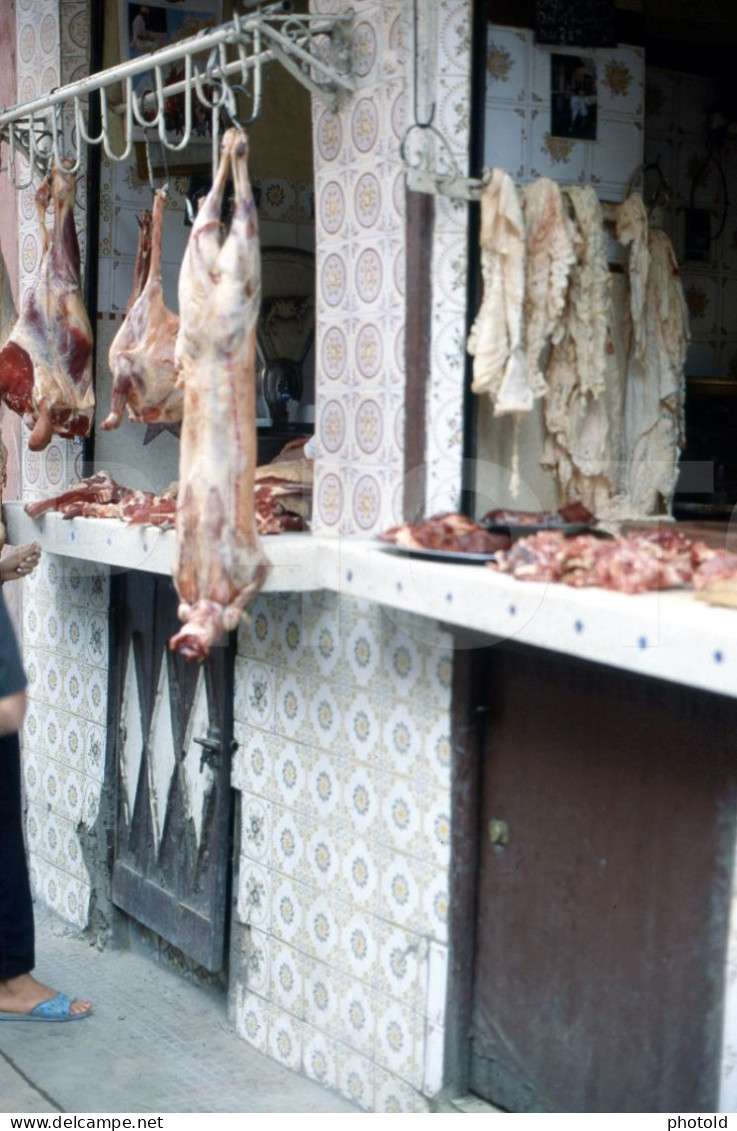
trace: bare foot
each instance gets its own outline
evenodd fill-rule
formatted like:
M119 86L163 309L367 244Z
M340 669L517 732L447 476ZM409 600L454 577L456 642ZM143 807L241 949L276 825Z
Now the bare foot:
M29 1013L38 1005L55 997L56 991L40 983L30 974L24 974L8 980L0 980L0 1012L19 1013ZM75 1015L81 1015L89 1012L92 1005L91 1001L75 999L70 1005L70 1012Z
M34 542L13 549L0 559L0 581L11 581L27 576L34 570L40 560L41 549L38 543Z

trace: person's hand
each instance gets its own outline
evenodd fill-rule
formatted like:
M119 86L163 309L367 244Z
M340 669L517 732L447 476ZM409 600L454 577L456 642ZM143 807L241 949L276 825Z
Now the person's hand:
M0 559L0 583L23 578L31 574L37 565L41 556L41 549L39 543L33 542L13 549Z

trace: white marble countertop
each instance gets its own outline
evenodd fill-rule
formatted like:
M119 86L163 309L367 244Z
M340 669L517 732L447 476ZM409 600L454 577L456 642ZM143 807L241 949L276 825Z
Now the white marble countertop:
M262 539L273 566L264 588L264 592L330 590L366 599L494 638L537 646L626 670L737 697L737 610L710 607L695 600L689 591L675 591L629 596L598 589L574 589L564 585L519 582L482 565L439 562L398 555L367 538L286 534ZM32 521L17 502L4 506L9 543L38 540L46 552L167 575L173 555L173 532L147 527L130 527L111 519L63 519L55 512ZM457 646L465 646L462 634Z

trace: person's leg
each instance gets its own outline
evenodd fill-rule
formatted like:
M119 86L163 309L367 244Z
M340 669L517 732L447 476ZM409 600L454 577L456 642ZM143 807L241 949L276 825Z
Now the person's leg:
M23 839L21 803L20 758L18 735L14 734L0 738L0 982L31 972L34 966L34 930L32 901Z
M57 992L36 980L31 973L35 963L33 910L22 828L21 775L19 740L17 734L0 738L0 1012L23 1014L54 998ZM73 1001L68 1010L73 1015L89 1013L91 1003L87 1001Z

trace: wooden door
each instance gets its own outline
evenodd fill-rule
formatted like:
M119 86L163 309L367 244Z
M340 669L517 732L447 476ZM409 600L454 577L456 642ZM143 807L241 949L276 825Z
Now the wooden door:
M210 971L219 971L224 963L226 910L231 860L231 820L230 757L232 741L232 687L233 655L230 645L215 648L204 664L187 663L168 649L168 641L178 627L175 592L170 579L134 572L113 578L112 595L115 625L112 635L118 725L117 730L118 796L112 902Z
M737 712L732 701L538 653L502 647L490 650L485 688L486 712L480 836L480 863L471 1036L471 1086L473 1091L510 1111L607 1112L717 1111L725 956L734 840L737 769Z

